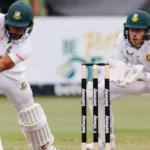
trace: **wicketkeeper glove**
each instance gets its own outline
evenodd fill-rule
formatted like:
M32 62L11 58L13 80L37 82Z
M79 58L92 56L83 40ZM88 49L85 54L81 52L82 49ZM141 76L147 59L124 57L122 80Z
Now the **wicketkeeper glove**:
M111 68L110 69L109 78L111 83L112 82L116 84L120 83L120 82L124 81L125 75L129 72L130 68L125 63L121 61L116 61L112 59L110 59L106 62L108 62Z
M138 80L143 81L145 81L146 77L146 73L142 71L144 67L143 65L136 65L132 66L132 67L129 72L125 77L123 82L122 82L117 86L122 87L126 87L128 85L132 84L136 81Z

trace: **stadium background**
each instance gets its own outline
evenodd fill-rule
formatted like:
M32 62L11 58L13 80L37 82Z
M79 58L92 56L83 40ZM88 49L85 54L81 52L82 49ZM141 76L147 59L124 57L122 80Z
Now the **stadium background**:
M33 8L38 8L38 13L36 13L36 19L35 23L34 30L31 35L31 41L33 50L32 54L28 60L23 63L27 66L27 78L31 85L34 95L69 96L80 96L80 76L81 72L80 67L82 63L87 62L106 62L109 57L113 58L115 47L115 41L119 33L123 31L123 25L126 20L126 16L133 10L138 9L145 10L149 12L148 6L150 3L148 0L139 1L141 0L126 0L128 1L120 0L105 1L99 0L93 0L92 2L89 0L76 0L78 1L70 0L25 0L23 1L34 5ZM11 2L9 0L0 0L1 6L6 5ZM91 68L89 66L88 71L88 80L91 80L92 78ZM99 80L103 79L103 69L101 68L99 72Z
M113 57L116 38L123 29L123 24L126 20L126 16L133 10L138 9L144 10L150 13L150 0L110 0L112 1L94 0L92 2L88 0L69 0L47 0L47 1L51 1L51 10L47 10L48 5L45 0L39 0L39 10L36 16L35 26L31 36L31 42L33 51L29 59L24 62L27 67L26 75L33 91L35 102L39 102L43 107L47 115L50 126L55 138L55 144L62 150L80 150L81 136L81 122L80 96L81 89L80 86L80 78L81 72L80 67L83 62L105 62L109 57ZM119 98L112 101L115 119L115 124L116 144L118 150L149 150L150 145L149 141L150 137L150 127L149 112L150 108L149 95L145 95L138 97L129 97ZM27 150L27 142L21 132L18 124L15 110L4 95L0 99L0 132L5 150ZM92 142L92 121L88 111L88 142ZM88 80L92 80L91 68L88 68ZM103 79L103 69L99 69L99 80Z

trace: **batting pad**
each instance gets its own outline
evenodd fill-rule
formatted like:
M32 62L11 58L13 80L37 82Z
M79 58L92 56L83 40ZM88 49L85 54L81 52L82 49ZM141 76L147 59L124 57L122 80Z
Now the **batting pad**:
M18 121L21 127L21 129L23 133L27 139L30 145L30 149L33 150L42 150L42 146L49 142L51 144L53 143L54 139L54 138L50 131L49 125L48 125L46 116L40 104L35 104L25 109L18 112Z

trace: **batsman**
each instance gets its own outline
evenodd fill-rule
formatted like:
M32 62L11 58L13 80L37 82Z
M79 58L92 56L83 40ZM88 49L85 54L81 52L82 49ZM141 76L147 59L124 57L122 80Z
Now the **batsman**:
M118 37L116 41L116 49L114 59L109 59L108 62L110 66L110 71L109 75L110 79L110 99L112 99L129 95L138 96L144 93L150 93L150 16L146 11L136 10L131 12L128 16L124 25L124 30ZM104 96L104 81L101 81L98 86L99 106L99 150L103 150L105 142L105 119ZM89 107L91 115L93 116L93 84L90 80L87 85L87 100ZM114 121L113 113L112 112L112 108L110 108L110 128L111 133L110 137L111 143L111 150L115 150L116 146L115 145L115 137L113 129ZM87 145L87 149L93 150L93 143Z
M24 135L29 143L30 150L59 150L53 145L54 137L51 133L47 120L47 118L41 105L37 103L34 103L33 95L29 84L25 75L26 67L21 63L29 57L31 52L30 37L29 37L32 31L34 23L34 19L32 7L26 3L20 2L14 2L10 7L7 14L0 14L0 89L7 97L14 106L17 112L18 122ZM4 150L3 149L0 138L0 150Z

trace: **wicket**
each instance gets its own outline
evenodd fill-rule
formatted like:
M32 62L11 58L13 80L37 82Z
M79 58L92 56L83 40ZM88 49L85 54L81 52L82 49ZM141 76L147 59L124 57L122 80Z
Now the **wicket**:
M88 66L92 66L93 68L93 136L94 150L99 150L98 141L98 66L104 66L105 70L105 92L104 90L105 96L105 150L110 150L110 100L109 91L110 93L109 86L109 64L101 63L95 64L89 63L85 63L87 64L82 64L82 70L81 68L82 76L81 82L82 86L81 93L82 98L81 103L81 113L82 111L81 117L81 121L82 139L82 150L86 150L87 138L87 118L86 111L87 107L86 98L86 76L87 78L86 67Z

